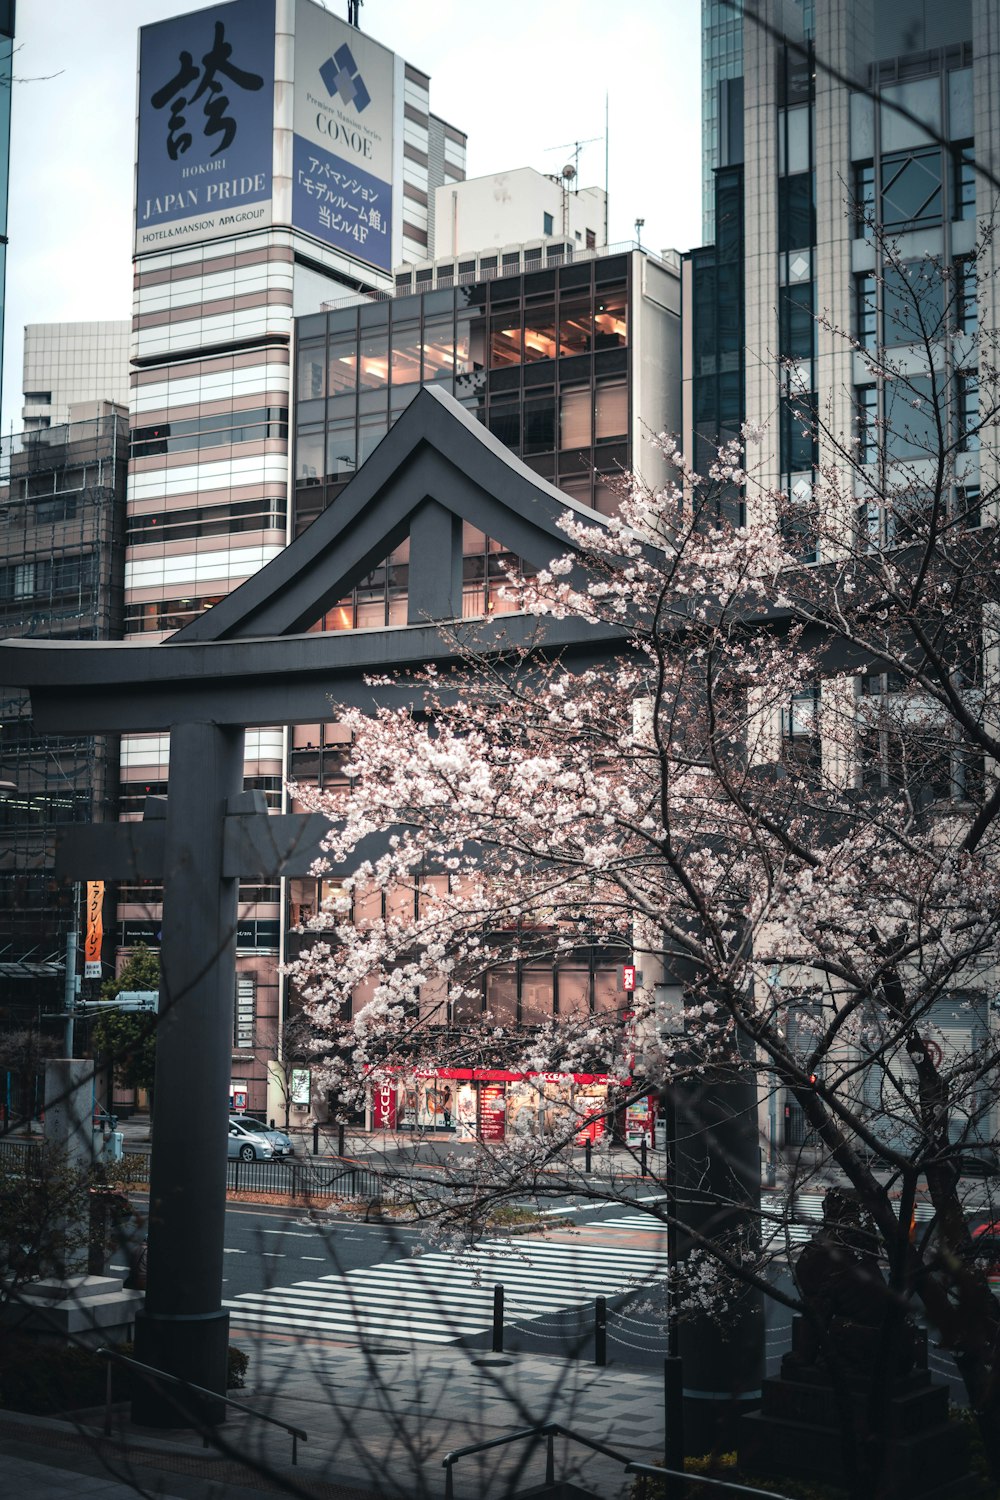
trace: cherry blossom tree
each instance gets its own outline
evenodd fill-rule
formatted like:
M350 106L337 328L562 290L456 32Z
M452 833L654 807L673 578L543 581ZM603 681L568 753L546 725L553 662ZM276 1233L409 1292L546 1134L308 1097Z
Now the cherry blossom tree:
M881 1260L882 1309L867 1419L876 1434L886 1429L888 1391L917 1310L960 1370L995 1473L1000 1475L1000 1315L967 1218L969 1156L995 1160L997 942L1000 935L1000 612L994 448L998 408L992 343L982 337L961 370L935 354L964 291L932 262L894 277L896 316L909 318L924 364L852 340L886 398L861 430L790 396L789 407L817 442L816 480L807 503L757 482L758 429L721 450L708 475L694 474L671 439L656 438L676 477L657 494L630 482L611 521L566 511L567 554L508 590L512 606L538 623L527 643L494 621L445 629L457 665L410 679L410 708L330 709L354 736L345 793L295 790L302 803L329 815L330 897L305 927L314 939L288 968L297 993L324 1039L322 1068L341 1094L433 1068L499 1066L529 1074L609 1075L622 1083L602 1114L647 1091L688 1100L707 1084L753 1082L767 1153L769 1103L801 1120L803 1148L786 1151L787 1207L766 1209L750 1234L742 1217L716 1233L667 1205L688 1251L688 1290L698 1306L751 1286L809 1313L798 1287L775 1281L768 1261L787 1249L795 1190L832 1179L848 1184L861 1228ZM567 1164L566 1149L596 1111L584 1094L541 1129L488 1146L454 1169L454 1192L431 1210L448 1223L485 1218L484 1202L557 1190L622 1191L610 1166L598 1185ZM498 979L551 965L559 975L593 950L640 970L640 988L614 1005L530 1015ZM879 1460L862 1444L846 1397L841 1411L858 1493L870 1493ZM546 632L566 619L590 631L590 655L556 649Z

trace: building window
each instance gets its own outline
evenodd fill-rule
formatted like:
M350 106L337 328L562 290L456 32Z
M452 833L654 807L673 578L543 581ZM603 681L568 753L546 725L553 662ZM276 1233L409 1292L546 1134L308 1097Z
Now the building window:
M861 464L868 465L877 463L879 456L878 401L878 389L876 384L857 386L856 395L858 434L858 459Z
M490 319L490 368L495 369L522 363L523 353L520 310L515 307L508 312L493 314Z
M783 252L810 247L815 244L815 220L813 174L806 172L780 178L778 184L778 216L779 250Z
M792 700L781 712L781 757L784 764L793 767L818 770L821 764L821 744L819 730L819 715L820 691L818 686L812 685L793 694Z
M980 446L979 389L978 373L971 371L961 371L957 377L957 393L959 446L962 451L977 451Z
M534 307L527 307L525 313L524 338L524 357L526 362L554 359L557 352L555 310L553 302Z
M952 219L957 220L975 219L976 214L976 184L975 161L972 141L953 144L952 150Z
M867 228L873 225L875 214L875 185L874 164L871 160L854 163L851 208L856 231L856 237L863 237Z
M886 264L883 275L883 343L888 347L919 342L943 336L944 286L939 265L933 260Z
M803 360L812 359L814 351L815 327L813 312L813 286L811 281L779 288L779 356L784 359Z
M955 260L954 265L955 278L954 305L955 320L958 332L965 334L974 334L978 327L978 287L975 257L962 257Z
M897 228L907 225L940 223L942 211L942 186L941 153L938 147L884 155L881 164L881 221L886 228Z
M585 230L585 244L587 249L596 249L596 232L589 228Z
M628 428L628 395L627 384L623 381L598 385L595 392L595 442L623 441L627 436Z
M589 385L578 387L563 387L560 392L560 425L559 446L561 450L585 450L589 453L592 439L591 428L591 389ZM589 504L589 477L587 483Z
M546 396L525 400L523 406L523 455L530 455L551 452L556 448L556 412L554 395L550 394Z
M885 388L885 436L886 456L890 461L903 462L936 457L940 449L937 419L940 395L932 376L915 376L887 382Z
M628 340L627 293L625 287L615 289L600 290L595 304L594 315L594 343L595 351L626 346Z
M554 219L552 214L547 212L543 212L543 236L551 236L554 232Z
M818 442L817 418L818 414L818 401L814 392L782 398L781 417L781 469L783 474L796 474L815 469L817 460Z
M866 350L874 350L877 345L877 298L875 277L873 273L869 272L854 277L854 309L855 335L862 348Z
M570 356L588 352L592 349L593 335L593 316L594 310L592 300L588 297L580 300L563 301L560 305L559 332L559 351L561 356Z

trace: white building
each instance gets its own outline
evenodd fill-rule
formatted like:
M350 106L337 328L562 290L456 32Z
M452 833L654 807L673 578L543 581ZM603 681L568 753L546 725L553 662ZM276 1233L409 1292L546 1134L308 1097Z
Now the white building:
M528 167L442 185L435 191L435 258L466 255L491 247L500 247L539 239L558 240L576 248L593 249L607 244L607 194L599 187L578 188L573 165L566 166L564 175L548 176Z
M129 354L130 324L128 320L26 324L24 331L22 420L26 432L69 422L69 407L79 402L108 401L127 407L129 394Z

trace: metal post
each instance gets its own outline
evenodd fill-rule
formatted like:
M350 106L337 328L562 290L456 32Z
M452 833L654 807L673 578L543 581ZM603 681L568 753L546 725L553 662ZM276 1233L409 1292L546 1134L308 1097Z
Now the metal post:
M585 1173L589 1175L592 1170L592 1142L589 1134L585 1141Z
M317 1121L313 1126L312 1153L313 1157L319 1155L319 1125Z
M607 1366L607 1324L606 1297L598 1296L595 1303L595 1364L599 1366Z
M547 1437L546 1474L546 1487L553 1488L555 1483L554 1476L554 1435L550 1432Z
M644 1179L647 1174L647 1141L645 1132L642 1137L640 1148L640 1167L641 1175Z
M683 1471L685 1454L684 1433L683 1368L679 1350L678 1253L676 1143L677 1121L675 1100L672 1088L668 1085L663 1094L666 1141L667 1247L668 1274L667 1293L667 1356L664 1361L664 1414L665 1424L664 1457L666 1468ZM680 1500L682 1481L667 1479L665 1500Z
M106 1364L106 1394L104 1424L104 1437L110 1437L112 1430L112 1380L113 1366L112 1361L109 1357Z
M495 1284L493 1294L493 1318L492 1349L493 1353L502 1353L504 1349L504 1288L502 1284Z
M65 1029L64 1052L65 1058L72 1059L74 1055L74 1015L77 997L77 971L78 933L80 921L80 882L73 882L73 915L72 926L66 935L66 945L64 991Z
M338 1125L338 1156L343 1157L345 1153L345 1127L342 1121Z

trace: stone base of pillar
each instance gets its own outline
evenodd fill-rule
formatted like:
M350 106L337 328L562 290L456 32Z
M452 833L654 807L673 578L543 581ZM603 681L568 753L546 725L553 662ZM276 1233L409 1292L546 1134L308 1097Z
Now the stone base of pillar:
M19 1288L13 1300L0 1307L0 1326L48 1345L73 1343L93 1348L130 1341L144 1299L143 1292L123 1289L122 1278L101 1276L79 1275L62 1278L47 1278Z
M222 1311L202 1317L158 1315L143 1311L136 1318L134 1358L138 1361L209 1391L224 1394L226 1387L229 1335L229 1313ZM131 1407L132 1421L141 1425L159 1428L179 1428L221 1424L225 1419L225 1403L164 1382L160 1385L140 1379L140 1372L133 1372L136 1380Z

